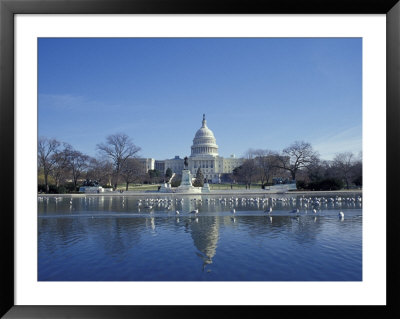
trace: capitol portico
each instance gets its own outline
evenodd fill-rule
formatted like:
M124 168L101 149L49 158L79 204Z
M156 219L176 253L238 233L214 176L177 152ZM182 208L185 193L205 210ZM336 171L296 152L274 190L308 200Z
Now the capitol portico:
M227 159L218 155L218 146L213 132L208 128L205 114L203 114L202 124L195 134L191 148L191 154L188 158L188 168L193 177L196 174L199 167L208 183L219 183L220 181L221 174L232 173L233 169L243 164L244 160L243 158L237 158L233 155ZM184 167L184 159L177 156L172 159L160 160L140 159L147 163L152 162L154 167L149 169L156 169L165 174L166 171L169 167L173 173L180 174Z

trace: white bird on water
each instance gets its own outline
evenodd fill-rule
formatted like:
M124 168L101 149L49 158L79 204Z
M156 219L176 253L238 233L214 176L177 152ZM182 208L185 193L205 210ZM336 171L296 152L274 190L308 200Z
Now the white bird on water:
M235 208L234 207L231 211L232 214L235 214L236 212Z
M273 210L271 206L269 209L269 210L264 211L269 213L267 214L271 214L272 210Z
M179 215L180 213L177 209L175 213L177 215Z
M338 215L339 218L343 220L344 218L344 214L341 210Z
M198 209L196 209L190 212L192 214L198 214L199 210L198 212Z

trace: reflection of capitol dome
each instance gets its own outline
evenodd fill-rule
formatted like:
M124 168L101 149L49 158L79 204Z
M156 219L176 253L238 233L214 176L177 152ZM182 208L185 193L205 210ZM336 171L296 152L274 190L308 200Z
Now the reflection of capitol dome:
M216 144L216 140L212 131L208 128L206 123L205 114L203 116L202 127L197 131L193 140L193 144L191 148L191 157L198 156L218 156L218 145Z
M216 255L217 244L219 237L219 230L218 232L219 225L216 217L208 216L204 216L206 217L199 218L198 222L190 224L191 234L195 247L203 254L202 258L203 258L204 265L212 263L212 258Z

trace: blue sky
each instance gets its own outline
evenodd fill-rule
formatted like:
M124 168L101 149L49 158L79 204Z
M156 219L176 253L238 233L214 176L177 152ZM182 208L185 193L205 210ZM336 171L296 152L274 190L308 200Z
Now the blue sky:
M332 159L336 153L350 151L358 155L362 146L362 38L141 38L100 38L96 39L40 38L38 42L38 135L56 138L91 156L97 156L96 144L103 142L108 135L121 132L131 137L134 143L142 148L140 156L161 159L190 155L190 147L196 131L201 126L202 114L206 114L208 127L214 132L221 156L242 155L250 148L280 151L296 140L309 141L325 160Z

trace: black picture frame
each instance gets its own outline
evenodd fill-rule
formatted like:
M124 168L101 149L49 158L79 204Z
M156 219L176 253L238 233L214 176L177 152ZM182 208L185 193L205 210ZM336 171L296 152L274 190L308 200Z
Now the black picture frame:
M351 317L369 315L375 318L390 318L399 317L398 297L396 293L399 281L396 245L399 241L397 228L399 212L395 209L396 183L399 177L397 166L400 161L399 146L400 128L399 124L400 114L400 62L400 3L396 0L286 0L226 2L218 1L130 0L30 0L0 0L0 131L1 167L0 174L3 185L1 198L6 200L2 202L1 219L1 249L0 314L6 318L127 318L200 317L237 315L243 317L252 316L259 317L263 316L284 317L291 315L298 317L311 317L323 314L332 315L336 317ZM14 147L14 14L49 14L184 14L385 14L387 23L387 79L386 132L387 136L386 171L387 180L386 184L387 256L387 306L190 306L20 306L14 305L14 202L9 199L14 198L14 185L15 161ZM382 173L381 166L377 171L377 175Z

